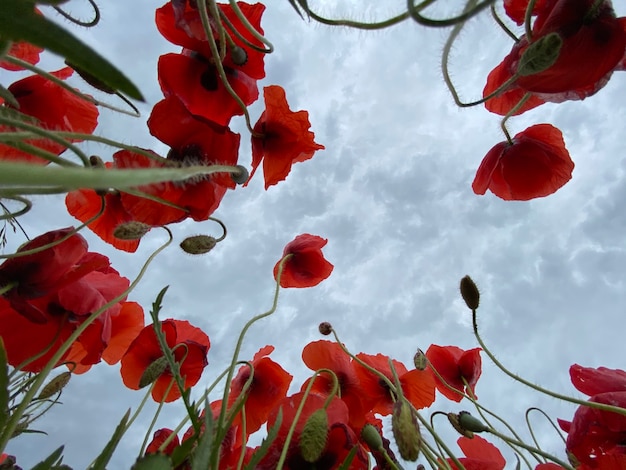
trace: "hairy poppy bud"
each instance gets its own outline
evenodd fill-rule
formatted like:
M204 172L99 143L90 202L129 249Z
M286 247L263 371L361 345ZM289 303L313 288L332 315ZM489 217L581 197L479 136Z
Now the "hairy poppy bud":
M332 332L332 325L328 322L323 322L319 324L318 329L319 327L319 332L323 335L330 335Z
M399 400L394 404L392 416L392 430L399 452L403 459L410 461L416 461L418 457L422 441L416 414L410 405L404 400Z
M414 364L416 369L422 371L426 369L428 361L424 353L421 349L418 349L414 356Z
M474 437L474 433L473 432L462 427L459 421L459 414L454 413L450 412L447 415L449 421L453 428L460 434L465 437L470 438L470 439Z
M143 373L141 377L138 385L140 389L155 382L168 368L167 359L163 356L162 356L151 363L146 369Z
M180 246L186 253L196 255L201 254L205 254L212 250L216 245L217 241L214 237L206 235L199 235L193 236L187 238L180 243Z
M95 155L90 155L89 160L91 167L96 168L104 169L105 165L103 161L99 156Z
M459 414L459 424L465 429L476 433L480 433L489 430L489 428L479 420L466 411L461 411Z
M460 284L460 291L462 297L469 309L476 310L479 306L480 294L476 285L472 279L467 275L461 279Z
M248 56L246 51L241 47L233 44L230 51L232 60L235 65L243 65L247 62Z
M37 398L41 400L47 399L51 397L62 390L69 382L71 377L71 374L68 370L55 377L47 384L43 388L39 394Z
M125 222L120 224L114 229L113 234L116 238L123 240L137 240L143 237L152 227L149 225L141 222L135 221L131 221L129 222Z
M248 169L241 165L236 165L239 171L235 172L230 172L231 178L236 184L243 184L247 182L249 178L249 174Z
M383 443L382 438L380 434L376 428L371 424L367 423L361 430L361 438L372 450L377 451L383 449Z
M563 41L558 33L553 32L542 37L529 45L520 58L517 73L522 76L532 75L543 71L549 68L555 63L558 58Z
M326 445L328 434L328 419L325 409L318 409L308 418L301 433L299 443L301 456L306 461L312 463L318 460L322 454Z

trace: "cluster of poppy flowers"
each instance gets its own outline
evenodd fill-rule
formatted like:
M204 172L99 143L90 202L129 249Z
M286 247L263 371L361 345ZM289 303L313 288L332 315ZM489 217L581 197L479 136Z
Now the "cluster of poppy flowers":
M623 70L626 64L626 18L617 18L610 0L540 0L533 3L529 18L534 17L531 27L527 25L527 33L518 38L511 51L489 75L483 93L486 110L507 117L520 114L547 102L558 103L570 100L582 100L594 94L606 85L614 71ZM488 189L501 198L507 200L526 200L546 196L555 192L570 180L574 165L566 148L561 131L550 124L539 124L530 127L492 148L486 155L477 171L472 187L476 194L484 194ZM524 23L530 0L504 0L504 8L509 18L519 25Z

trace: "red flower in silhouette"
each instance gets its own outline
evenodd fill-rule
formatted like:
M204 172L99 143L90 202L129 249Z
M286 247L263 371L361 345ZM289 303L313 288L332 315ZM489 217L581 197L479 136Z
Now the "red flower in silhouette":
M459 391L458 393L450 389L433 373L436 386L439 392L451 400L458 402L462 400L464 392L475 396L475 387L481 374L481 367L480 348L476 348L465 351L455 346L440 346L432 344L426 352L426 356L431 365L450 387Z
M8 89L13 94L20 106L20 112L35 119L38 125L46 130L59 131L68 131L80 133L92 133L97 126L98 110L94 104L76 96L53 82L39 75L33 75L13 83ZM44 159L0 143L0 160L23 161L44 165L50 163ZM45 138L27 140L26 143L58 155L67 148L63 145ZM67 67L51 73L58 78L67 79L73 72L71 68ZM20 131L17 128L1 125L0 132L9 132ZM73 143L81 140L71 139ZM10 107L6 102L5 106Z
M327 240L315 235L305 234L301 234L285 246L283 253L283 257L290 255L289 259L284 262L280 283L281 287L295 287L302 288L315 286L330 276L333 269L333 265L325 259L322 252L322 248L326 245ZM280 261L274 266L274 277L277 278Z
M268 357L275 348L268 345L257 352L251 362L254 369L253 380L246 393L245 409L246 425L246 431L248 435L259 430L267 420L270 413L286 395L293 377L278 364ZM241 395L243 388L250 376L251 372L249 366L243 366L232 381L229 399L229 408L233 405L236 399ZM235 419L232 425L237 425L242 421L240 412Z
M314 133L309 130L310 124L307 111L292 112L289 108L283 88L279 86L273 85L264 88L265 109L253 129L261 137L252 136L252 168L251 179L262 160L265 183L265 189L285 179L291 170L292 165L297 162L302 162L310 159L317 150L326 148L314 142Z
M532 29L533 34L531 43L525 35L514 46L511 52L497 68L489 75L483 96L489 95L517 73L521 73L502 93L486 102L487 109L498 114L506 114L527 91L536 96L514 114L518 114L545 101L557 102L583 99L594 94L606 84L612 73L624 58L626 51L626 36L625 25L622 18L616 18L610 1L606 0L595 6L595 0L558 0L550 2L537 2L533 11L536 16ZM561 48L552 48L556 55L553 64L547 67L527 68L529 58L541 60L546 56L545 49L533 50L533 46L546 39ZM518 22L523 21L521 12L526 9L527 1L505 1L508 14Z
M479 167L472 185L474 192L481 195L488 189L500 198L507 200L526 200L546 196L555 192L570 180L574 165L565 146L561 132L556 128L548 124L539 124L530 127L519 133L513 138L511 143L505 141L498 144L491 149L484 158Z
M208 362L207 355L210 345L209 338L203 331L186 321L170 319L161 322L161 327L165 335L168 346L174 350L174 358L180 365L180 373L184 380L186 389L196 384ZM129 389L139 390L145 372L154 362L162 358L163 354L156 336L153 325L149 325L143 329L131 344L122 358L120 371L124 383ZM158 402L162 401L169 402L176 400L181 396L181 392L175 383L166 396L166 391L173 377L167 366L157 377L151 377L155 383L152 393L153 399Z
M466 457L458 459L466 470L502 470L506 467L506 462L500 451L495 446L479 436L475 436L471 439L465 437L461 437L456 441ZM450 459L446 459L453 470L459 470L455 463Z

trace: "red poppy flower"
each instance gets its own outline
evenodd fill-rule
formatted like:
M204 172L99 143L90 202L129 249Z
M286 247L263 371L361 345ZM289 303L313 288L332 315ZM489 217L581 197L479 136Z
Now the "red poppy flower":
M209 337L203 332L186 321L169 319L161 322L161 327L165 335L168 346L174 350L174 358L180 365L180 373L184 380L184 384L187 389L197 383L204 369L208 365L207 356L210 345ZM163 353L157 340L153 325L149 325L143 329L131 344L122 359L120 372L124 383L128 388L138 390L144 374L151 364L163 357ZM155 380L155 384L152 390L152 398L158 402L170 402L180 398L181 393L175 383L167 395L165 393L173 378L171 373L167 367Z
M264 88L265 110L253 128L255 132L262 137L252 137L252 165L251 179L262 160L265 183L265 189L285 179L289 173L294 163L306 161L311 158L317 150L324 149L324 146L314 142L314 133L309 130L311 125L309 121L307 111L291 111L287 102L284 89L280 86L273 85Z
M286 371L277 363L268 357L275 348L268 345L257 352L251 362L254 369L253 381L246 393L245 407L246 433L250 435L260 429L267 420L270 413L286 395L293 376ZM241 394L244 386L251 373L249 366L242 366L232 382L229 398L229 409ZM232 424L236 425L242 421L240 412Z
M301 288L312 287L317 285L330 276L334 266L325 259L321 250L327 244L327 240L315 235L305 234L301 234L285 246L283 253L283 257L291 255L284 263L280 283L281 287L296 287ZM274 266L274 276L276 280L280 261Z
M183 50L182 54L171 53L160 56L158 63L158 78L162 91L166 97L176 96L193 115L221 126L226 127L234 115L243 115L244 111L229 93L222 83L215 66L190 50ZM232 88L246 106L250 105L258 99L257 81L238 69L225 68L225 75Z
M357 453L348 469L353 470L368 469L367 457L354 432L348 425L348 411L346 405L339 398L334 398L326 409L328 426L326 444L319 458L313 462L308 462L303 458L300 443L300 438L306 422L315 411L323 408L326 397L315 394L310 394L306 397L302 392L284 399L279 407L274 410L268 422L268 428L274 426L278 413L278 409L282 409L282 421L279 428L277 437L270 446L269 450L257 466L257 470L271 470L275 469L286 440L287 435L296 417L296 412L302 400L306 400L301 414L295 425L294 433L290 442L284 467L287 470L294 470L313 467L322 470L335 470L339 468L353 447L358 446Z
M416 369L409 371L400 361L392 360L393 365L397 373L404 396L415 408L420 409L430 406L435 401L435 383L430 373L426 370L422 371ZM373 403L371 410L384 416L392 413L395 400L393 393L384 381L361 365L356 362L355 366L363 391ZM380 372L393 383L393 374L389 365L389 357L381 354L371 355L360 353L355 356L371 367Z
M203 28L198 9L190 2L184 1L182 2L169 2L160 8L156 10L156 24L158 29L165 38L173 43L195 52L209 62L212 57L211 50ZM226 48L226 55L223 62L224 66L230 69L235 69L244 73L251 78L257 80L265 77L264 64L265 53L253 49L247 44L253 44L260 48L264 47L241 22L230 4L216 4L220 11L229 21L233 26L238 34L233 34L230 27L226 27L226 34L230 35L234 43L245 51L246 59L243 64L233 62L231 46ZM252 5L242 2L236 2L243 15L256 31L263 35L264 32L260 25L262 15L265 9L264 5L260 3ZM213 36L219 43L219 33L211 22ZM241 40L240 35L247 40Z
M506 467L506 462L500 451L495 446L479 436L475 435L472 439L465 437L461 437L456 441L465 456L458 459L466 470L502 470ZM446 459L453 470L459 470L455 463L450 459Z
M426 356L430 364L451 388L458 390L458 392L450 389L433 373L436 386L439 392L451 400L459 403L463 398L462 392L475 396L475 387L481 374L481 367L480 348L476 348L465 351L455 346L440 346L432 344L426 352Z
M14 96L20 106L20 112L37 120L39 126L47 130L66 131L81 133L92 133L97 126L98 110L94 104L76 96L58 85L38 75L33 75L15 82L8 88ZM0 143L0 160L23 161L37 164L46 165L48 161ZM64 151L66 147L48 139L28 139L26 143L58 155ZM67 67L51 73L62 80L68 78L73 72L71 68ZM0 132L12 132L20 130L9 126L0 126ZM74 138L73 142L80 141Z
M40 59L40 53L44 50L42 48L23 41L19 41L11 44L11 47L6 54L34 65L38 63ZM24 70L23 67L4 61L0 60L0 68L3 68L7 70L14 71Z
M121 224L135 220L133 216L125 209L122 203L121 194L117 192L115 193L108 193L104 195L104 211L97 219L87 225L87 227L104 241L121 250L129 252L135 252L139 245L140 240L123 240L118 238L113 235L114 230ZM86 222L100 212L103 203L102 198L94 189L80 189L79 190L68 192L65 199L66 208L70 214L82 222ZM113 167L112 162L107 162L106 167L109 168Z
M152 441L147 445L145 453L150 454L158 453L161 446L174 432L173 430L166 428L161 428L154 432ZM171 455L174 451L180 444L178 437L179 436L175 436L164 449L163 452L166 455Z
M555 62L545 69L532 73L524 73L515 79L514 83L507 88L502 95L486 101L486 108L499 114L506 114L515 104L512 95L505 96L513 90L516 97L528 92L538 95L541 100L554 102L583 99L594 94L606 84L612 73L624 58L626 51L626 34L624 21L616 17L610 1L606 0L597 7L594 0L558 0L551 2L540 2L533 11L536 17L533 27L532 44L541 41L551 34L557 34L562 42ZM518 68L530 46L527 38L523 36L514 46L511 52L497 68L499 72L490 74L484 92L486 97L518 72ZM519 12L528 1L511 1L508 10L515 20L521 19ZM521 108L516 115L541 103L534 102Z
M155 106L148 122L152 134L171 147L166 159L153 159L125 150L119 151L114 154L115 165L120 168L166 167L168 166L181 167L218 164L225 165L236 165L238 157L239 135L227 130L218 129L193 117L174 96L159 102ZM218 174L192 178L181 182L166 182L142 186L137 189L147 194L163 199L180 207L184 210L161 204L155 201L126 193L122 193L121 200L124 207L134 220L156 226L180 221L189 216L198 221L205 220L216 210L227 190L236 186L229 174Z
M611 369L603 367L595 368L587 368L574 363L569 370L572 383L576 389L585 394L591 396L601 393L617 391L626 391L626 371L618 369Z
M475 194L483 195L488 189L497 196L505 200L526 200L546 196L555 192L570 180L574 165L565 146L561 131L548 124L539 124L530 127L519 133L512 139L512 143L502 142L493 147L484 158L479 167L472 185Z
M525 22L525 16L529 0L504 0L504 8L507 15L520 26ZM532 14L535 16L544 13L549 10L554 2L554 0L537 0L534 5Z

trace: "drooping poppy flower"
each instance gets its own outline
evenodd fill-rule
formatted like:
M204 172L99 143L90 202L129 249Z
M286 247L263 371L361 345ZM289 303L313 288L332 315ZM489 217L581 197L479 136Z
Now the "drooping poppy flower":
M519 25L523 24L525 20L525 16L529 1L530 0L504 0L504 8L507 15L508 16ZM543 13L549 10L554 2L554 0L538 0L534 3L532 14L535 16Z
M40 127L53 131L67 131L90 134L95 130L99 113L96 106L92 103L71 93L48 79L35 74L15 82L8 88L20 105L19 112L35 119ZM0 160L20 161L44 165L49 161L4 144L0 144ZM45 138L27 140L26 143L58 155L67 148L63 145ZM59 79L67 79L73 72L71 68L67 67L51 73ZM0 127L0 132L14 132L20 129L4 125ZM70 142L78 142L80 139L71 139ZM5 102L4 106L11 107Z
M497 196L505 200L528 200L549 195L555 192L570 180L574 165L565 146L560 130L549 124L539 124L530 127L519 133L512 139L512 143L505 141L494 146L483 159L477 171L472 187L475 194L483 195L488 189Z
M313 467L320 470L335 470L339 468L352 449L356 446L358 451L348 469L353 470L368 469L368 460L363 448L354 432L348 424L348 411L346 405L339 398L334 398L326 409L328 427L327 432L326 445L317 459L312 462L305 460L300 442L301 437L305 424L314 412L323 408L326 397L312 393L307 396L303 393L298 393L290 397L285 398L273 412L268 422L268 428L272 427L276 421L279 409L282 410L282 419L276 439L272 443L267 453L261 460L257 466L257 470L274 470L284 447L288 432L296 417L296 412L302 400L306 400L301 413L296 423L283 468L287 470L294 470Z
M254 369L252 382L246 392L245 407L246 433L251 434L257 431L267 420L271 412L286 395L293 376L286 371L277 363L268 357L275 348L268 345L258 351L254 356L251 362ZM243 388L250 376L252 370L247 366L242 366L232 382L229 397L229 409L243 393ZM232 423L236 426L243 420L240 412Z
M601 393L616 391L626 391L626 371L618 369L611 369L603 367L595 368L584 367L574 363L570 368L569 372L572 383L576 389L585 394L591 396Z
M115 165L120 168L209 166L214 164L234 166L237 162L240 136L227 129L221 129L199 120L190 114L178 99L171 97L156 104L148 121L148 125L152 134L171 147L166 159L153 159L128 151L122 150L114 154ZM156 226L180 221L188 216L197 221L206 220L218 207L227 190L234 188L235 184L229 174L222 173L202 176L197 176L181 182L166 182L142 186L137 190L172 203L182 208L171 207L149 199L122 192L121 198L122 204L128 213L137 221Z
M435 383L429 371L416 369L409 371L400 361L392 360L393 365L397 373L404 397L416 408L421 409L429 406L435 401ZM373 403L371 410L384 416L391 414L397 397L384 380L356 362L355 367L363 391ZM393 383L394 379L389 363L389 357L381 354L373 355L358 353L356 357L385 376Z
M309 130L311 125L309 121L307 111L300 111L294 112L289 109L284 89L276 85L264 87L265 110L261 115L254 127L254 131L261 136L252 136L252 171L250 177L251 179L259 165L263 162L263 170L265 182L265 189L285 179L290 172L293 163L302 162L312 158L315 152L326 147L314 142L315 134Z
M479 436L475 435L472 439L465 437L461 437L456 441L465 456L458 459L466 470L503 470L506 465L506 461L497 447L487 441ZM446 460L453 470L459 470L455 463L450 459Z
M315 371L321 369L328 369L334 372L338 380L340 397L348 407L350 415L350 425L355 429L360 429L365 423L366 415L373 405L370 395L362 389L353 360L341 348L337 343L324 340L308 343L302 350L302 359L309 369ZM311 390L316 393L327 396L333 392L333 379L327 374L321 374L315 377ZM304 391L312 379L308 379L301 387L301 391Z
M194 52L208 62L213 60L209 42L205 35L198 9L192 2L184 1L182 2L168 2L156 11L156 24L159 31L167 40ZM236 46L243 49L246 57L242 64L239 57L234 61L231 45L227 46L223 64L228 69L240 71L255 80L265 78L264 63L265 54L248 46L252 44L260 48L264 47L242 23L230 4L216 4L219 10L239 34L235 34L228 25L225 32L229 35ZM254 29L262 35L264 32L260 25L262 15L265 9L264 4L258 3L252 5L242 2L237 2L238 7L243 15ZM215 25L215 19L211 19L211 25L213 36L219 46L219 32ZM238 36L244 37L245 41Z
M485 97L494 92L507 81L518 74L511 84L498 96L489 100L485 104L490 111L505 115L515 105L514 98L529 92L544 101L558 102L583 99L594 94L607 83L612 73L623 60L626 53L626 33L623 19L617 18L609 0L596 4L595 0L557 0L550 2L538 2L533 12L536 16L532 29L533 35L531 42L525 35L514 46L511 52L489 77L483 95ZM508 11L517 22L520 18L520 11L528 1L509 1ZM542 41L551 42L554 46L549 53L545 47L533 47ZM553 58L539 67L527 68L528 63L536 64L545 60L547 54ZM534 101L525 105L516 115L541 103Z
M439 374L451 388L459 391L457 392L449 388L433 373L435 384L440 393L449 399L459 403L463 398L463 393L472 394L475 398L475 388L482 371L481 366L480 348L475 348L465 351L455 346L440 346L432 344L425 353L431 367Z
M294 287L302 288L315 286L330 276L334 266L323 257L322 248L326 245L328 240L315 235L305 234L301 234L285 246L283 253L283 257L291 255L284 263L280 281L281 288ZM280 261L274 266L274 277L277 278Z
M166 392L173 378L171 371L166 367L155 377L143 377L147 369L156 361L164 357L154 330L154 325L149 325L143 329L131 344L122 358L120 372L124 383L129 389L138 390L145 380L151 380L155 382L152 392L153 399L158 402L170 402L180 398L181 392L175 383L166 396ZM204 369L208 365L207 356L210 345L209 337L200 329L193 326L187 321L169 319L161 322L161 327L165 335L168 346L174 350L174 357L180 366L180 373L184 380L184 384L187 389L197 383Z

